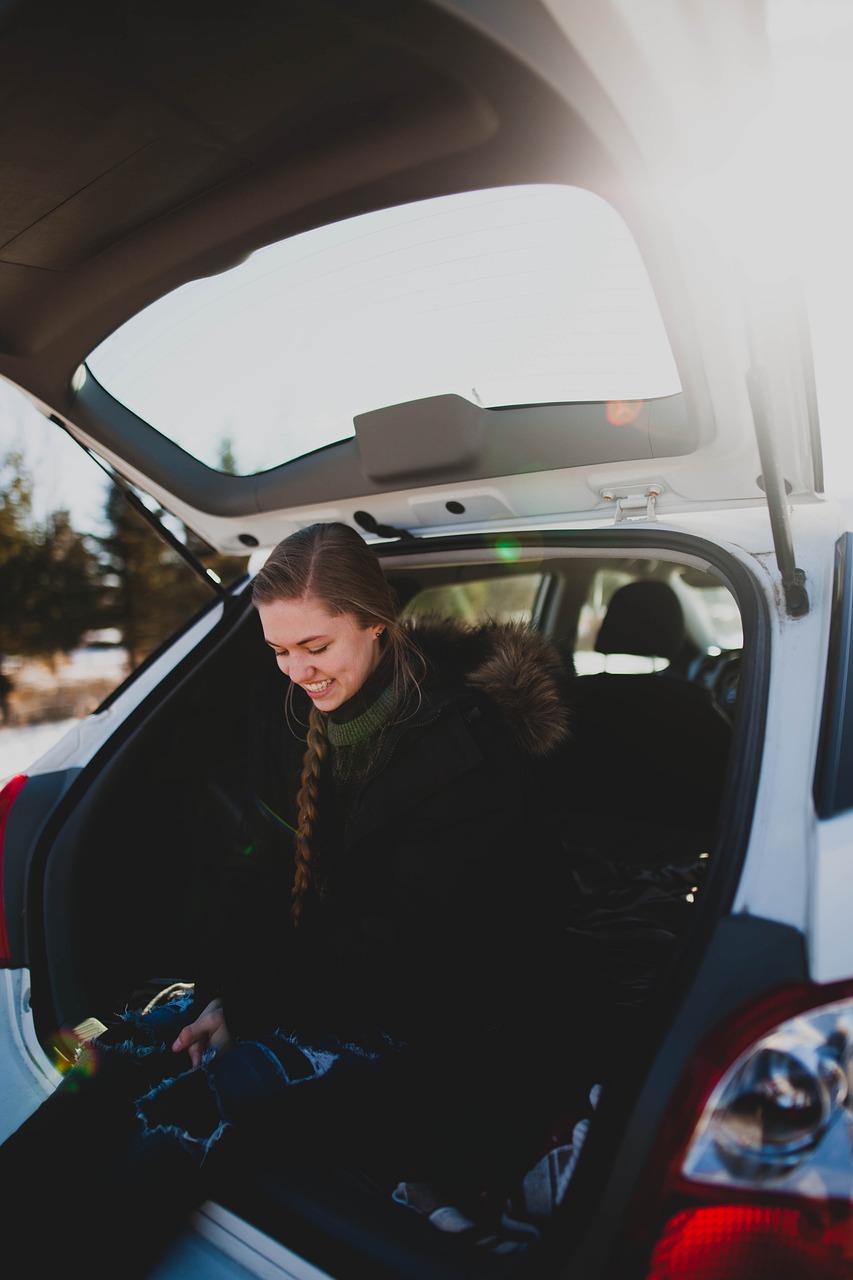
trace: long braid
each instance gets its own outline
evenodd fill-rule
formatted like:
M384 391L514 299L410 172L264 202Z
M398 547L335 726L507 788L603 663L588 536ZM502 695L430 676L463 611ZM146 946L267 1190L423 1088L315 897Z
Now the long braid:
M410 714L427 666L409 629L399 623L395 598L376 554L355 529L341 522L312 524L279 541L253 580L252 603L260 607L283 601L316 601L334 616L349 615L361 628L380 625L382 649L392 655L392 682L400 715ZM325 730L325 715L312 706L297 800L298 830L295 840L295 866L291 913L294 925L299 923L305 894L312 881L312 838L316 833L320 772L330 750ZM286 705L289 716L291 685Z
M321 769L329 749L325 726L325 717L316 707L312 707L309 717L308 733L299 790L297 798L298 830L295 840L295 866L291 913L294 925L298 926L302 910L304 896L311 882L311 868L312 858L311 839L317 819L317 802Z

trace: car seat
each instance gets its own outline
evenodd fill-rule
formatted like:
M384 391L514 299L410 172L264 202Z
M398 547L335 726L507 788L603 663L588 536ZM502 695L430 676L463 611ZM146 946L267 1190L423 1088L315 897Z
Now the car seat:
M554 784L563 794L561 821L569 844L634 863L654 865L691 860L712 842L727 772L732 726L709 690L685 678L684 663L689 653L683 613L675 591L665 582L648 580L629 583L614 593L596 641L597 652L667 658L672 665L664 671L625 674L608 671L578 676L568 684L572 731L571 740L551 765L556 771Z
M667 671L671 675L686 674L688 663L697 656L696 647L688 640L682 606L673 588L666 582L658 580L637 580L620 587L612 597L596 638L595 650L603 655L626 654L651 658L664 658L668 663Z

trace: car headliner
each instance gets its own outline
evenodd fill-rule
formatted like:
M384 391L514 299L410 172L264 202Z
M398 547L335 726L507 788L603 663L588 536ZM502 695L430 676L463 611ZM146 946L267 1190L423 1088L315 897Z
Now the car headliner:
M126 319L181 283L227 269L264 244L354 214L457 191L524 183L570 183L597 192L623 214L644 253L681 376L693 437L703 445L733 433L716 457L673 471L669 489L701 499L719 490L710 462L728 479L731 452L744 454L741 476L729 496L760 501L753 441L744 447L745 386L714 388L720 405L712 404L686 300L635 127L644 113L672 129L642 56L623 61L632 18L608 4L577 9L578 41L568 39L544 0L516 6L472 0L214 0L80 0L11 0L0 19L0 189L0 372L220 549L237 546L233 518L450 480L470 482L509 474L507 454L483 455L447 473L421 458L412 476L376 481L351 441L256 477L221 476L154 432L89 381L82 391L73 376L86 355ZM744 2L745 21L727 24L726 61L737 37L749 45L747 81L757 65L749 0ZM601 499L581 482L560 510L583 510ZM594 64L586 54L593 25L605 33L607 53ZM700 53L708 42L686 25L672 29ZM570 441L551 469L576 467L589 459L571 454ZM794 492L811 487L808 473L792 475ZM246 538L275 536L272 519ZM555 510L550 494L539 510Z
M243 3L156 2L22 0L7 7L0 28L0 81L4 85L0 130L3 178L0 277L0 371L59 408L74 369L97 343L142 306L188 279L222 270L261 245L316 225L368 210L452 191L516 182L605 180L608 167L603 150L565 103L517 60L431 4L250 1ZM529 16L548 21L538 6Z

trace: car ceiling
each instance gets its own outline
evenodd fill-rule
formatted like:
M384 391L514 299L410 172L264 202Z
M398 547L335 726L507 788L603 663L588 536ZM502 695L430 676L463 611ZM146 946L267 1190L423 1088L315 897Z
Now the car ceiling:
M227 268L264 243L344 216L447 192L514 182L567 181L605 185L608 166L604 149L567 105L519 61L443 8L423 3L327 3L323 0L180 0L12 0L0 19L0 153L5 158L0 223L0 371L60 412L67 406L69 379L84 356L126 318L181 282ZM527 7L534 26L551 22L539 4Z
M627 90L620 41L610 41L609 71L580 53L550 12L559 0L343 0L49 0L6 0L0 18L0 373L222 551L279 537L279 514L295 508L294 492L302 492L315 513L349 497L442 482L438 473L377 483L367 473L353 441L325 450L324 467L302 458L262 477L227 477L195 461L108 398L93 381L81 392L73 376L86 355L125 320L179 284L228 269L265 244L345 217L454 192L525 183L567 183L596 191L620 211L641 243L682 376L687 410L702 443L734 415L712 413L695 339L649 182L632 118L615 104ZM544 492L539 510L585 510L600 500L580 479L575 494ZM716 473L682 467L672 488L704 499ZM490 461L445 477L455 482L508 475ZM741 496L760 500L752 445L748 445ZM390 499L375 515L392 524L412 517ZM599 20L598 5L578 6L578 22L588 33ZM629 19L606 2L604 27ZM642 104L645 82L636 63L636 102ZM509 495L494 504L498 516L513 509ZM309 497L303 482L320 486Z

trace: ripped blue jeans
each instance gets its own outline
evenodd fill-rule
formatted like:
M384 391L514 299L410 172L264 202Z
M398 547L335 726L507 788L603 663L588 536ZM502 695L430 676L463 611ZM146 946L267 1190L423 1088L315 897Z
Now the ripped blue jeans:
M170 1044L191 1018L192 989L188 986L166 1000L123 1013L103 1035L85 1045L74 1071L94 1074L115 1069L112 1058L135 1064L128 1079L137 1084L133 1104L142 1135L168 1135L200 1163L231 1126L262 1125L285 1109L333 1114L328 1098L330 1092L347 1098L369 1082L376 1068L400 1052L402 1044L382 1031L368 1031L342 1037L330 1035L298 1036L283 1029L255 1039L241 1039L224 1054L209 1049L198 1068L188 1067L187 1054L174 1054Z
M193 1210L235 1176L271 1156L274 1167L326 1155L347 1125L357 1123L356 1144L371 1140L383 1127L372 1128L371 1101L383 1098L383 1068L398 1058L402 1045L379 1031L349 1036L298 1037L285 1030L251 1040L240 1040L225 1053L208 1052L199 1068L190 1067L188 1055L170 1050L177 1033L191 1018L192 991L188 989L145 1009L124 1011L104 1033L84 1045L75 1064L51 1096L0 1146L0 1231L45 1242L74 1242L73 1253L86 1260L78 1275L89 1277L90 1248L105 1251L124 1280L145 1276ZM65 1265L62 1274L76 1277L76 1261Z

